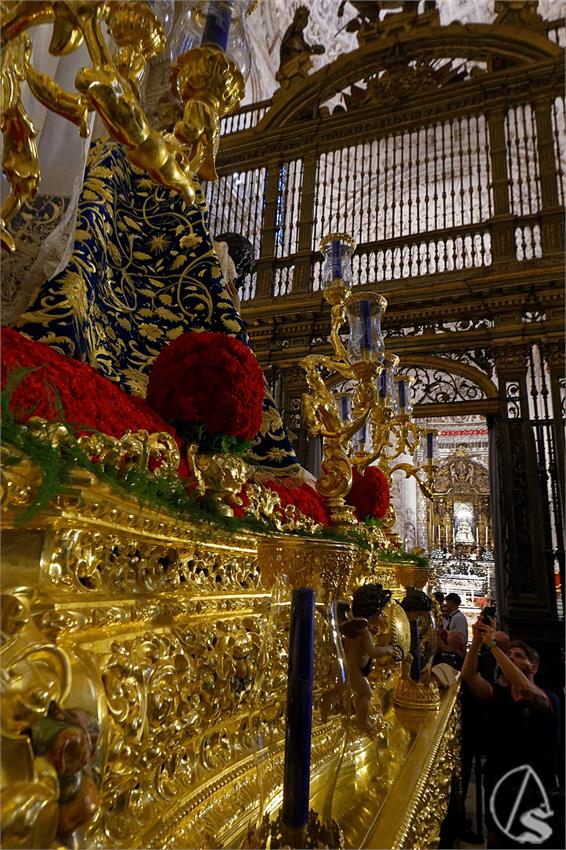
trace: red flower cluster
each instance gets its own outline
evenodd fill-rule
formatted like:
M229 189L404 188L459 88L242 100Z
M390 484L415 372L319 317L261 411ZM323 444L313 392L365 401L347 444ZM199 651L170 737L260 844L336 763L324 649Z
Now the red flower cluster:
M58 395L66 421L79 431L92 429L116 437L121 437L128 430L166 431L174 435L180 447L181 442L173 428L162 420L143 399L130 396L121 390L118 386L86 364L59 354L47 344L31 340L12 328L4 327L1 334L2 358L1 385L5 387L9 375L19 368L30 369L18 386L11 399L10 408L19 422L25 422L33 415L49 420L61 419L57 399ZM179 472L186 475L186 468L183 461Z
M311 518L326 527L330 527L330 519L328 511L320 494L313 488L305 482L297 486L293 483L288 486L280 481L274 480L269 480L264 482L266 487L274 491L280 496L282 508L290 504L296 506L300 513Z
M346 497L346 502L355 508L356 516L361 522L365 517L378 518L383 518L388 510L390 500L389 485L386 477L376 466L369 466L362 477L355 466L353 470L353 484L349 493Z
M147 397L148 403L167 421L178 423L202 424L209 435L223 434L249 440L257 434L261 426L264 383L262 370L250 349L237 339L219 332L188 332L174 340L163 349L155 361L150 376Z

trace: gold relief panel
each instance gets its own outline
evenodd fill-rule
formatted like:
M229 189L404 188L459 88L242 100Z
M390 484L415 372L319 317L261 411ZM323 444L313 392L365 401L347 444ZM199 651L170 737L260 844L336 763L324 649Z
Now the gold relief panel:
M87 838L99 846L146 846L152 832L176 816L184 798L226 769L239 763L252 753L248 724L251 688L256 674L256 662L261 633L261 620L250 616L234 619L225 618L216 610L214 618L173 623L171 629L142 633L130 640L112 642L109 653L99 656L109 721L108 763L104 779L103 817Z
M91 481L76 487L25 528L14 528L12 504L32 499L37 483L22 467L5 469L4 589L17 586L25 604L3 604L3 625L14 633L2 646L3 662L16 637L25 652L40 645L47 658L61 659L61 684L54 696L46 690L40 706L43 715L50 700L92 713L101 728L91 774L97 782L98 800L91 822L71 839L78 846L102 847L181 846L229 846L240 841L256 814L260 792L267 794L271 810L278 808L281 793L288 635L283 629L273 638L268 658L261 653L271 599L261 580L253 536L229 535L211 526L193 526L118 497ZM12 846L51 846L58 794L53 775L36 764L27 739L15 741L27 758L3 747L2 786L14 781L13 770L26 766L26 799L41 799L48 825L30 815L28 836L14 835L10 811L2 807L3 826ZM356 546L295 539L289 549L297 582L309 579L334 594L347 585L356 556ZM313 789L323 788L336 757L339 714L315 725L313 732ZM388 730L390 750L381 752L380 765L393 782L407 733L397 723ZM258 771L253 742L261 735L270 749L266 772ZM277 545L266 560L271 583L283 556ZM437 783L444 783L450 764L448 755L439 760ZM391 587L391 568L372 565ZM346 816L344 823L346 838L356 832ZM355 746L364 750L382 744L360 741ZM310 561L306 569L297 553L307 551ZM351 805L350 785L342 801ZM355 781L365 784L363 770ZM9 714L13 703L3 700Z
M5 538L4 585L36 587L24 625L54 656L67 658L74 671L72 698L78 706L86 700L100 722L100 812L78 841L82 845L125 847L152 845L151 834L175 819L187 794L207 797L206 784L249 759L252 753L249 726L252 687L257 675L258 654L268 606L268 594L262 589L253 538L223 533L212 526L198 528L117 497L93 483L57 500L48 512L38 516L31 529L14 528L11 506L5 502ZM11 469L6 476L5 493L24 503L34 494L35 482L24 473L19 482ZM42 780L30 761L30 794L37 796ZM2 619L20 628L16 608L7 606ZM49 846L52 840L38 839L38 826L28 846Z

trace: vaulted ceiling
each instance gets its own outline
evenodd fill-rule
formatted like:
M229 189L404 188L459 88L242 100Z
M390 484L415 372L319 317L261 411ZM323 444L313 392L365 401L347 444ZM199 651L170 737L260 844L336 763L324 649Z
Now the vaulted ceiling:
M253 57L252 68L247 87L245 103L250 103L269 98L277 87L275 75L279 66L279 52L282 36L292 20L295 8L301 4L301 0L261 0L260 4L248 19L248 25ZM309 43L319 43L325 46L325 54L312 57L313 71L333 61L341 54L352 51L358 46L356 34L345 29L347 22L356 16L356 10L348 1L345 5L342 16L337 16L341 4L336 0L309 0L310 19L304 33ZM464 23L489 23L495 18L495 0L437 0L441 24L447 24L456 20ZM553 20L566 16L566 0L539 0L538 11L542 18ZM381 12L382 16L396 10Z

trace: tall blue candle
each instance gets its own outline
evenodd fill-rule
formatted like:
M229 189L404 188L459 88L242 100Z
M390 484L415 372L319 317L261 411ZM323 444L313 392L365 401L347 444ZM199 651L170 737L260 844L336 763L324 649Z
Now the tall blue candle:
M315 590L308 588L300 588L293 591L292 597L288 673L287 706L282 820L285 827L295 830L300 830L306 827L308 821L313 687Z
M342 266L342 248L341 243L337 240L331 240L331 261L332 279L342 279L343 275Z
M385 399L387 395L387 365L384 361L382 371L380 374L380 381L379 394L380 398Z
M431 432L427 432L427 458L432 460L433 456L433 433Z
M405 408L406 404L406 400L405 381L400 379L398 382L398 386L399 404L401 408Z
M363 335L360 346L362 350L369 351L375 351L375 345L372 337L371 316L371 302L365 300L359 301L359 310L360 316L363 326Z
M420 681L421 669L419 645L419 627L418 620L410 620L411 648L410 650L413 657L410 673L411 679L416 682Z
M213 44L225 51L227 47L229 30L233 11L233 2L230 0L215 0L215 2L209 2L208 5L206 19L200 45Z
M347 422L349 415L349 398L345 393L341 398L341 415L343 420Z

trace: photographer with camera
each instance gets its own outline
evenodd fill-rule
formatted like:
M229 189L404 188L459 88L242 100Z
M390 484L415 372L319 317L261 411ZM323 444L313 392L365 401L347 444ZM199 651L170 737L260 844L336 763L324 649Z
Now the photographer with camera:
M537 799L529 800L530 789L523 789L520 771L513 775L512 770L526 766L534 771L549 796L556 787L558 737L559 727L559 704L555 695L538 687L533 680L539 665L538 653L521 641L510 641L507 654L497 643L494 618L485 617L486 623L481 618L472 626L473 638L462 668L461 677L471 693L485 704L486 760L484 782L487 806L496 804L504 819L509 813L513 813L516 801L521 799L527 816L537 812ZM523 822L519 813L506 832L500 830L491 810L486 815L488 830L488 847L506 848L525 846ZM493 655L501 674L496 682L488 682L478 671L478 655L482 646ZM537 842L538 846L557 846L553 844ZM553 831L549 824L544 824L549 833ZM509 834L517 835L516 842Z

